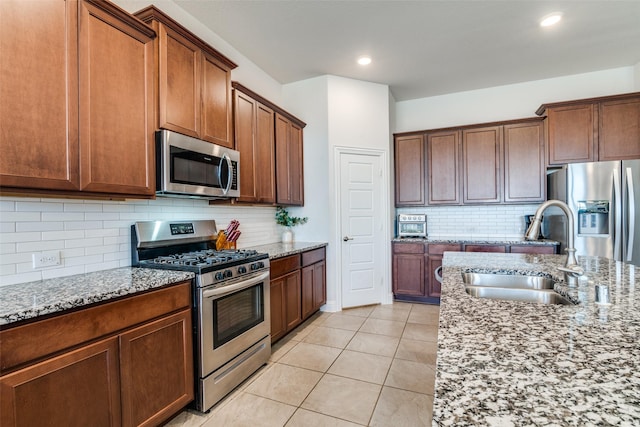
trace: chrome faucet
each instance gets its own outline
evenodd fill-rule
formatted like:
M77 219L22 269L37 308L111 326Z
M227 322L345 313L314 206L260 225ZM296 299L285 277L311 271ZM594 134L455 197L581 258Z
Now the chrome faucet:
M570 209L567 204L559 200L549 200L539 205L532 222L525 234L526 240L537 240L540 233L541 223L543 213L548 207L553 206L559 207L564 213L568 220L568 238L566 250L567 254L567 259L564 267L558 267L564 274L564 278L566 285L575 286L578 282L578 278L584 274L584 270L578 264L575 254L576 251L574 243L574 225L575 219L573 213Z

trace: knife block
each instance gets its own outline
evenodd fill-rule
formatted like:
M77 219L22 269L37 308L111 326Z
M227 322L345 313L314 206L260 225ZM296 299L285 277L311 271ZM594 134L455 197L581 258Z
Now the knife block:
M230 249L234 250L238 247L236 246L237 242L231 242L227 241L224 231L219 231L218 234L216 241L216 250L230 250Z

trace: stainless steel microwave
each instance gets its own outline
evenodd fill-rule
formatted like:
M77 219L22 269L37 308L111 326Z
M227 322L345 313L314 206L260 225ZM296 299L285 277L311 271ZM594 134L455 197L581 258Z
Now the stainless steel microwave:
M167 130L161 130L156 133L156 195L163 196L197 198L225 198L240 197L239 177L240 156L238 151Z

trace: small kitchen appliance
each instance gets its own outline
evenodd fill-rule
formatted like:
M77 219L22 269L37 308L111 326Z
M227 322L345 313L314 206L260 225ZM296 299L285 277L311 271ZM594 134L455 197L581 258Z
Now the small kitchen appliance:
M131 227L132 251L132 266L185 271L196 273L193 289L195 380L196 410L206 411L269 360L271 354L270 319L270 275L268 254L250 250L216 250L216 242L219 234L214 220L194 220L190 221L159 221L137 222Z
M403 238L411 237L418 238L427 238L427 216L424 214L398 214L397 219L398 237Z
M236 197L240 196L239 172L240 156L238 151L177 133L166 130L161 130L156 133L156 192L158 196L214 199Z

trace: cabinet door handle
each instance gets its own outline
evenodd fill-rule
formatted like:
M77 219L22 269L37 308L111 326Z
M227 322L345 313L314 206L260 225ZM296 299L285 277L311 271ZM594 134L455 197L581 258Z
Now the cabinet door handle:
M343 238L343 242L344 240L345 242L350 240L354 240L354 238L348 236L344 236Z

